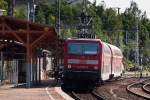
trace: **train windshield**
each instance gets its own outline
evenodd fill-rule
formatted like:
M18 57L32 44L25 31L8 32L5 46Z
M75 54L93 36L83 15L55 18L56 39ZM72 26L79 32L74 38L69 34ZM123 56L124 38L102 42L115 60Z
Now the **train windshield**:
M69 54L82 55L94 55L98 54L98 47L99 47L98 43L70 43L68 46L68 52Z

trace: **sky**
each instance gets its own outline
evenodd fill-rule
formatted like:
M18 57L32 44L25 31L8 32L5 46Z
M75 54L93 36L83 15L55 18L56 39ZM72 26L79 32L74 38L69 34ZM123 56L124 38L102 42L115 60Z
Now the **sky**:
M122 12L126 9L125 8L131 7L130 6L131 1L135 1L138 5L139 9L143 11L142 12L146 11L147 15L147 16L150 20L150 0L96 0L98 5L100 3L103 1L105 2L107 8L112 7L117 7L121 8L121 12ZM92 2L95 0L88 0Z

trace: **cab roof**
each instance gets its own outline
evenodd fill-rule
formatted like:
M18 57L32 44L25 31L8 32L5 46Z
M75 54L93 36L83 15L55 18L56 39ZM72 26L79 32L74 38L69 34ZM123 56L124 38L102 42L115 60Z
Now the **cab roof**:
M101 42L101 40L99 39L92 39L80 38L68 38L67 41L96 41L97 43L97 41Z

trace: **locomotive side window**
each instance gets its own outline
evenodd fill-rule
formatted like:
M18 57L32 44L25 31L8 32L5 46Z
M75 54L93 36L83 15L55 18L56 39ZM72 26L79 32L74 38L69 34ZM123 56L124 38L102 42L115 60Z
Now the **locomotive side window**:
M82 55L94 55L98 54L98 48L99 50L98 46L99 47L97 43L69 43L68 48L68 52L69 54Z

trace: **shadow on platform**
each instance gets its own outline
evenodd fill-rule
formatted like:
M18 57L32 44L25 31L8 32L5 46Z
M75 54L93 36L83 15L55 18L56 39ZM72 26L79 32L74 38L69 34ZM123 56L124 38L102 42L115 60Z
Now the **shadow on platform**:
M56 80L52 79L48 79L50 80L43 80L39 83L34 84L34 82L31 87L32 88L43 88L48 86L51 87L59 86L59 84ZM17 84L10 88L27 88L26 85L28 84L24 83L22 84Z

